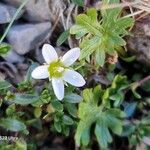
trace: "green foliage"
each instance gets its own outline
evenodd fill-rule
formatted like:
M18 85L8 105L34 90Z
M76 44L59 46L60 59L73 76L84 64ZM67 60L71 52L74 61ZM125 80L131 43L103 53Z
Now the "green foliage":
M140 144L144 139L144 137L149 137L150 133L150 117L149 108L150 100L149 96L150 86L150 82L143 83L141 87L138 81L142 78L141 74L134 74L134 80L132 79L127 80L127 77L119 74L124 74L126 70L119 64L118 66L112 65L107 66L101 70L95 69L104 66L106 57L118 53L125 62L132 62L135 58L135 56L128 56L122 48L126 43L123 38L124 36L128 34L127 29L133 25L133 19L125 17L121 17L121 8L105 9L106 4L119 3L119 0L102 0L103 5L102 9L97 11L95 8L87 9L86 14L81 14L76 17L76 24L69 30L64 31L57 40L57 45L60 45L68 39L69 32L82 42L80 43L81 53L80 61L75 64L75 70L80 69L81 73L86 76L87 81L94 76L98 74L98 79L101 72L112 83L107 85L97 85L97 82L89 83L87 82L86 87L76 89L72 87L66 87L66 92L63 101L59 101L55 96L53 91L51 85L44 81L36 82L36 80L32 80L31 73L39 64L33 62L29 68L26 75L25 80L17 84L3 80L0 80L0 100L1 114L0 125L2 129L6 129L1 133L9 131L11 134L15 133L19 138L19 140L7 142L1 140L0 149L4 150L15 149L13 150L39 149L38 145L42 146L42 141L45 145L45 138L49 138L49 131L60 133L69 136L75 133L75 140L77 145L86 150L90 149L89 145L94 143L93 136L95 137L101 149L109 149L108 146L115 138L114 134L120 137L124 137L128 138L129 146ZM2 42L20 10L24 7L28 0L24 0L22 4L19 8L1 39L0 43ZM0 55L6 54L10 48L10 46L6 44L0 44ZM73 3L79 6L84 6L84 0L72 0ZM22 140L23 137L29 134L31 135L26 138L27 141ZM88 61L92 60L90 64L84 60ZM92 72L93 76L90 76ZM82 11L83 8L79 9Z
M3 150L11 150L9 149L18 150L27 150L27 144L23 139L19 139L14 142L12 143L9 143L9 140L8 142L4 142L4 140L0 145L0 149Z
M136 91L139 85L139 83L137 82L135 82L131 84L131 88L132 92L135 97L135 98L140 99L141 97L141 95Z
M82 99L82 97L77 94L73 93L68 93L70 94L66 94L65 98L64 96L64 101L70 103L79 103Z
M4 80L0 80L0 90L5 90L10 88L11 86L12 85L8 82Z
M27 72L26 77L26 81L31 81L32 79L31 74L34 69L38 66L38 63L32 63Z
M73 127L74 123L74 119L70 116L66 114L62 111L63 112L56 111L54 114L54 127L53 125L54 129L55 130L60 133L65 134L63 135L69 136L70 130L72 125Z
M26 125L18 120L10 118L3 118L1 119L0 120L0 126L1 126L7 129L8 130L16 132L26 130Z
M7 53L10 49L10 45L6 44L0 44L0 55L3 55Z
M98 19L99 12L97 12L95 8L90 8L92 9L88 9L86 14L81 14L76 17L76 23L77 24L72 27L71 26L70 32L71 34L75 34L77 39L81 39L82 38L80 45L82 52L81 50L81 55L80 59L88 59L88 58L91 54L95 53L95 58L98 65L99 66L103 66L105 62L105 57L106 53L111 55L112 54L117 50L119 46L124 46L126 43L123 39L122 37L129 33L125 29L133 25L133 19L129 18L121 18L119 17L121 10L120 8L115 8L107 10L103 9L101 11L101 15L102 17L100 21ZM103 0L103 3L107 4L118 3L119 1L120 0L115 0L111 1Z
M148 115L142 118L142 120L138 121L140 120L133 121L135 122L130 122L124 126L122 134L122 136L127 137L128 137L129 140L131 145L136 145L138 144L140 140L144 140L144 137L149 137L150 133L150 114L148 114Z
M62 44L68 39L69 35L69 30L64 31L62 34L61 34L57 40L57 42L56 42L59 47L61 44Z
M77 108L76 103L79 103L81 100L83 98L78 95L73 93L68 93L64 98L64 100L62 104L60 101L56 100L51 100L51 107L53 108L50 108L50 112L48 113L51 113L54 119L54 127L53 125L54 130L67 136L69 136L70 130L71 132L71 127L74 127L76 123L77 113Z
M47 104L51 101L51 97L50 92L47 88L45 90L44 88L42 92L41 92L39 100L34 103L31 104L35 107L39 107L45 105L43 104Z
M114 133L118 135L120 135L122 131L122 127L123 125L122 120L121 118L125 117L125 113L118 108L113 107L110 102L111 100L110 98L113 93L113 92L117 91L122 90L125 88L125 84L124 80L127 78L120 76L116 76L111 86L105 90L104 90L99 86L98 86L93 89L85 89L83 92L83 101L79 104L79 108L78 112L80 120L80 121L78 125L75 137L77 145L83 144L85 146L89 144L90 138L90 133L92 125L95 124L95 135L99 144L102 148L107 148L108 144L112 142L112 137L110 131L110 130ZM114 98L114 102L119 100Z
M21 94L17 93L19 94L15 94L15 96L12 102L17 103L15 104L26 105L34 103L39 100L39 96L30 94Z

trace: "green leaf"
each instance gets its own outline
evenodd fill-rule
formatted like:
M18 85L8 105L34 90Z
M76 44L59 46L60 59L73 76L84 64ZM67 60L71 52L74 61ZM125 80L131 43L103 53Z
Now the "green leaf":
M118 135L121 135L122 131L123 124L121 120L117 118L117 115L115 115L111 112L114 110L110 111L107 111L105 115L106 115L105 119L106 118L107 125L113 132L114 133ZM122 112L119 110L118 110L118 111Z
M121 46L127 45L125 44L127 43L123 40L124 39L115 33L112 33L111 37L111 41L112 40L114 45Z
M97 22L97 10L95 8L91 8L87 10L87 16L91 18L90 19L94 21L95 22Z
M97 64L101 66L102 68L105 62L105 51L103 49L99 49L97 50L96 51L96 56L95 56Z
M92 20L95 18L91 18L91 14L90 16L88 16L84 14L81 14L77 16L76 19L77 24L84 26L90 33L95 35L100 36L101 34L99 28L100 28L98 23L97 20Z
M119 92L115 94L110 96L109 98L112 100L117 101L123 100L121 99L123 98L122 95L124 93L119 93Z
M15 93L15 97L12 102L17 103L15 104L25 105L32 104L38 101L39 100L39 96L30 94L21 94L17 93L16 95Z
M129 88L129 82L128 84L127 77L126 76L122 76L118 74L119 75L116 75L112 83L111 88L113 89L117 89L118 92L122 90L127 88L128 86Z
M64 101L70 103L79 103L82 99L82 97L77 94L71 93L72 94L68 94L64 97Z
M136 128L135 126L131 124L126 124L128 125L124 125L123 130L121 136L129 137L129 136L135 132Z
M137 92L135 89L131 89L133 94L135 97L135 98L140 99L142 98L140 94L138 93Z
M79 6L83 6L82 7L84 6L84 1L82 0L72 0L72 2Z
M62 103L57 100L53 100L55 101L51 101L51 103L54 109L56 109L58 111L63 111L63 105L61 104Z
M120 33L121 34L122 34L122 30L120 29L126 28L132 26L133 26L134 22L133 18L119 18L116 22L116 26L115 24L116 27L116 31Z
M77 118L77 110L76 106L70 103L66 103L65 105L69 114L74 117Z
M80 60L86 58L90 55L95 51L98 49L99 45L96 45L100 42L99 39L100 41L99 37L96 36L90 39L91 40L87 39L83 40L82 44L80 45L81 49Z
M54 126L57 132L61 133L62 129L61 124L60 122L54 122Z
M76 25L75 25L70 29L70 33L76 35L76 38L81 40L80 46L81 50L80 60L83 59L91 61L90 60L90 55L95 54L96 54L96 62L98 66L103 66L105 59L104 59L106 54L112 54L117 51L118 47L124 46L126 43L123 38L123 36L127 35L129 33L125 30L129 27L133 25L133 19L129 18L119 17L121 10L121 8L116 7L118 8L108 9L102 9L101 11L102 17L99 21L98 16L99 12L94 8L87 9L87 13L85 14L79 14L76 18ZM110 4L117 4L121 1L117 0L103 0L102 2L104 5L104 7ZM98 57L103 56L100 58ZM104 51L99 51L102 50Z
M4 80L0 80L0 90L4 90L10 88L12 85L8 82Z
M63 44L67 39L69 36L69 30L67 30L62 33L61 34L57 40L57 45L59 46Z
M41 107L36 107L34 110L34 115L37 119L38 118L41 116L42 112L42 111Z
M75 135L75 139L78 146L80 146L81 143L86 146L87 146L90 140L90 128L91 124L87 124L87 121L86 123L82 121L80 121L78 125L77 130Z
M63 118L63 123L67 125L73 125L74 122L72 118L66 115L64 115Z
M8 130L16 132L26 130L26 128L25 124L19 121L19 120L8 118L4 119L4 118L0 120L0 126L1 126L7 129Z
M103 123L98 123L100 124L96 124L95 130L95 134L99 144L102 148L107 148L108 144L108 143L112 142L112 138L109 131L107 127L108 126Z
M109 97L109 89L106 89L102 97L103 102L105 103L105 101L107 101Z
M71 27L70 30L70 34L77 34L76 37L78 39L82 37L87 33L88 33L88 30L82 26L78 25L75 25Z
M115 94L110 96L110 99L114 101L114 105L115 107L119 107L122 102L124 99L124 93L123 93L120 91L119 91Z
M24 80L29 81L33 80L32 79L31 74L34 69L40 65L37 63L32 63L30 67L29 67L26 75L26 79Z
M11 48L10 45L6 44L0 44L0 55L6 54L10 49Z
M108 18L108 20L111 20L109 21L116 19L120 13L121 12L121 8L120 8L116 7L118 8L106 9L102 9L101 14L102 12L103 18ZM108 0L102 0L103 5L114 4L118 4L119 2L119 0L110 0L112 1Z
M69 126L65 126L63 129L63 133L65 136L69 136L70 132L70 130Z
M131 62L135 60L136 58L136 56L132 56L128 57L122 57L120 58L126 62Z
M92 89L86 89L84 90L83 91L83 99L88 102L91 102L93 99L94 98L93 95Z
M100 105L98 105L101 100L101 99L108 100L109 96L109 89L105 90L105 92L101 92L101 88L100 87L98 88L97 86L97 91L95 88L94 91L91 89L85 89L83 92L83 100L79 105L78 113L80 121L78 125L75 137L77 145L78 145L82 144L86 146L89 143L90 139L90 130L92 125L95 124L96 124L95 133L98 141L101 147L106 148L107 146L112 140L111 136L109 132L109 128L111 129L113 133L120 135L122 131L122 121L123 120L119 119L125 116L123 112L119 109L110 109L110 107L108 111L108 107L104 112L102 108L106 106L102 104ZM99 88L100 95L98 96L94 96L93 94L97 94ZM95 98L98 98L98 100L95 100Z

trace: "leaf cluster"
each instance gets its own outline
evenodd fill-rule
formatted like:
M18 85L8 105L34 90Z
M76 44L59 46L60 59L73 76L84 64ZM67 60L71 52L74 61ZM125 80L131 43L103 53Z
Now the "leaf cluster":
M127 43L123 39L123 37L129 33L126 30L127 28L132 26L133 24L133 19L130 18L120 17L121 12L121 8L107 9L103 9L99 12L94 8L90 8L92 9L88 9L86 14L79 14L76 18L76 24L70 29L70 33L76 35L76 39L81 39L80 47L82 51L81 50L81 55L80 59L86 59L88 60L90 55L94 53L95 58L98 65L99 66L103 66L105 62L106 54L112 55L113 54L117 51L118 47L123 46ZM106 5L116 3L114 4L119 3L119 0L113 0L109 1L107 0L103 0L103 5ZM101 18L101 19L98 18L102 17Z
M122 131L123 123L121 119L125 117L125 113L119 108L118 102L124 100L119 98L115 95L114 97L114 93L119 92L120 92L127 87L127 84L126 77L118 76L115 77L111 86L105 90L104 90L99 86L98 86L93 89L85 89L83 92L83 101L79 104L79 108L78 112L80 120L79 125L78 123L77 131L75 136L76 142L79 146L80 144L87 145L88 145L90 141L90 135L92 126L94 125L94 133L100 146L103 148L107 148L108 144L112 142L112 136L110 132L110 129L114 134L121 135Z

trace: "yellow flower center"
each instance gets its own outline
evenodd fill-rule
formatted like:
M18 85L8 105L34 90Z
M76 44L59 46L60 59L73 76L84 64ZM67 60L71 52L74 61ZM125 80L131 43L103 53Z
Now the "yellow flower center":
M62 76L65 70L65 68L63 64L58 60L59 61L57 61L50 63L49 67L48 68L48 72L49 70L50 77L54 77L57 78Z

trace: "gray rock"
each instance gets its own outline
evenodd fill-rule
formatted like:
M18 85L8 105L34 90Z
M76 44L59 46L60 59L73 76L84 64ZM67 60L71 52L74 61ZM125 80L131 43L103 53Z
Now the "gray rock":
M36 48L37 45L46 38L49 32L51 27L51 23L47 22L43 22L45 23L31 24L16 25L12 26L7 36L7 38L9 42L12 46L12 50L13 48L17 53L22 55L27 53L31 50L35 48Z
M17 9L12 6L7 5L0 3L0 24L2 24L9 23L11 20L16 11L16 10Z
M14 6L18 7L22 2L22 0L2 0L5 2Z
M49 0L28 0L30 1L26 4L25 9L26 10L25 17L28 21L35 22L41 22L50 20L50 15ZM17 7L21 4L22 0L3 0L6 2Z
M149 66L150 66L150 16L146 16L146 17L142 19L139 21L137 21L132 31L132 37L131 35L128 39L127 37L127 49L136 56L137 60Z
M34 1L36 0L30 0L26 6L26 10L25 17L27 20L32 22L33 21L37 22L41 22L50 20L50 11L49 4L49 0L40 0Z
M7 53L8 54L4 56L4 59L9 62L12 63L22 63L24 61L24 57L21 56L16 53L15 51L11 50Z

